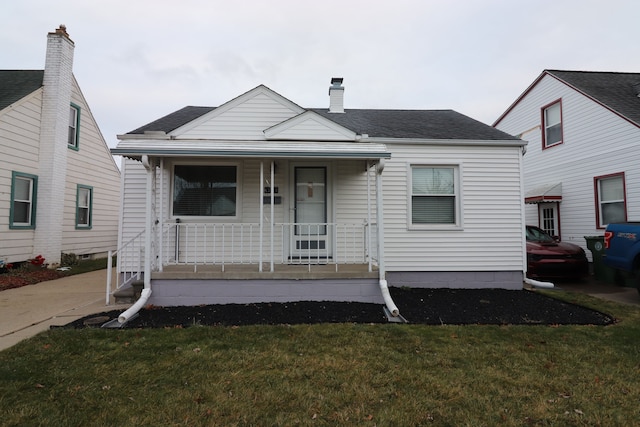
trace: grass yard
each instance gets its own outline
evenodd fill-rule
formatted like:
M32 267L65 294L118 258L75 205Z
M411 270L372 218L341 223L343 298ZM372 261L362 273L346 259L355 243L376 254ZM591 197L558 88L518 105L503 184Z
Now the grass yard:
M640 308L601 301L583 294L567 294L567 299L614 315L620 322L610 326L450 326L335 324L280 326L207 327L138 330L52 329L0 353L0 424L7 426L227 426L318 425L398 426L431 425L464 426L525 425L627 426L640 424Z

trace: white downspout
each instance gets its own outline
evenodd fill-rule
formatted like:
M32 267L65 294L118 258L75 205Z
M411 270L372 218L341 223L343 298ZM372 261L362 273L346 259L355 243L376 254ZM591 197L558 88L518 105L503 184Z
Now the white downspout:
M528 263L526 251L526 227L523 225L522 230L522 241L525 245L523 249L523 264L524 266L523 271L524 283L534 287L550 289L555 287L553 282L539 281L526 277ZM523 172L523 158L526 153L526 145L521 148L521 154L519 157L520 182L521 202L521 217L523 224L525 223L524 183ZM525 133L535 129L533 128L525 131Z
M127 310L120 314L117 321L121 324L125 323L133 316L145 305L152 293L150 281L151 273L151 247L152 215L151 211L152 203L152 188L153 178L152 174L155 172L150 163L147 155L143 155L141 161L147 172L146 201L146 225L145 242L144 281L144 288L139 299Z
M382 183L381 175L385 167L384 159L380 159L376 169L376 206L377 228L378 257L379 271L379 286L386 306L392 316L397 317L399 316L399 310L393 301L391 297L386 279L386 275L384 258L384 231L383 208Z

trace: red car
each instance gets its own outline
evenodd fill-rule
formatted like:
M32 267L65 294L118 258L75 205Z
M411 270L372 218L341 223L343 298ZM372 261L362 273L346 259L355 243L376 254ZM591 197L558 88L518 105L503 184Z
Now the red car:
M550 279L571 278L575 279L585 277L588 273L588 261L584 250L579 246L574 244L563 242L559 242L541 229L534 226L526 226L527 262L527 277L534 279Z

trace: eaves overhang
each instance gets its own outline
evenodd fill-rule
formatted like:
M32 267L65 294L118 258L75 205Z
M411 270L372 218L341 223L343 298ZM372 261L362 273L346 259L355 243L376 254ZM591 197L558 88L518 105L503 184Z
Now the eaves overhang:
M120 142L115 148L110 150L112 155L119 155L131 158L138 159L145 155L156 157L217 157L240 158L289 158L344 159L387 159L392 157L385 144L365 142L361 143L353 142L326 142L260 141L216 141L206 140L128 139Z

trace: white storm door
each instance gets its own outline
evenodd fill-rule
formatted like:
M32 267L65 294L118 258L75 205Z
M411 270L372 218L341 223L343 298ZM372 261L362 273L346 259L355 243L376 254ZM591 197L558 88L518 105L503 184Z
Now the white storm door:
M554 237L560 237L560 232L558 224L558 204L554 202L551 203L541 203L539 206L540 228L542 228L545 232Z
M293 233L291 233L291 257L299 259L310 259L326 260L332 256L330 234L331 236L331 228L328 220L329 204L328 166L303 166L293 165L293 202L294 220Z

